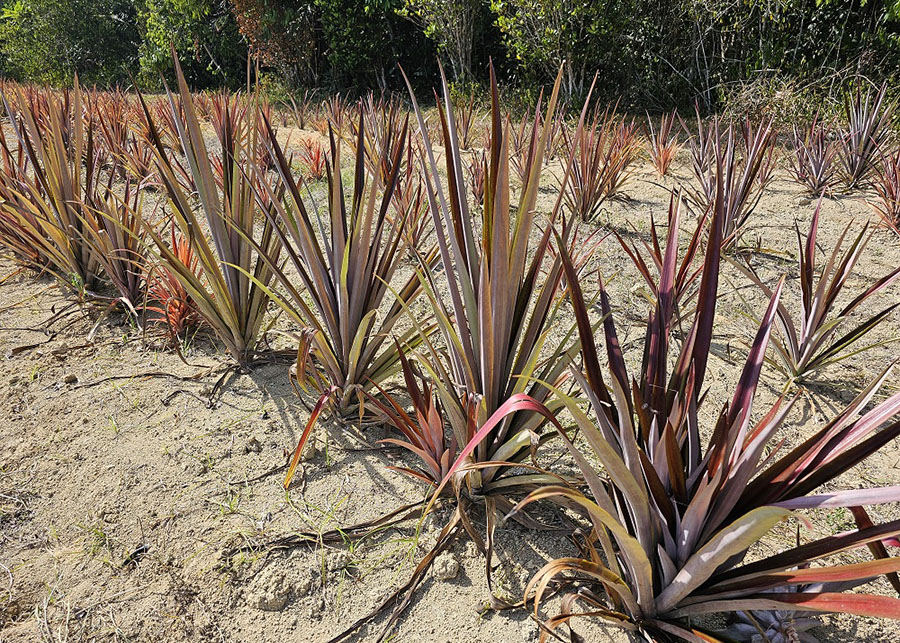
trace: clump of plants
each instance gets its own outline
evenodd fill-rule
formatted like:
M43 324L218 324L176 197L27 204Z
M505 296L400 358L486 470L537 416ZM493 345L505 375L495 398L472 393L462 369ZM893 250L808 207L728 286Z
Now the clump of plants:
M792 314L786 306L779 303L775 310L781 335L773 343L778 359L773 364L784 372L790 382L807 380L829 365L843 361L849 357L885 343L875 342L859 347L859 343L890 315L900 304L893 304L861 322L853 321L851 314L872 296L886 288L900 277L900 267L886 274L839 309L837 302L858 261L871 239L866 223L841 254L852 224L848 225L834 242L834 246L825 263L817 268L817 244L821 205L820 199L811 221L809 231L804 240L796 224L801 297L799 316ZM735 262L736 266L769 297L774 293L748 266Z
M640 374L629 376L609 301L601 281L602 346L596 345L587 302L565 249L560 248L579 329L583 372L578 378L581 396L590 403L587 412L578 398L558 389L555 393L572 416L585 446L574 443L572 432L550 419L584 477L584 486L553 484L532 492L510 515L540 500L553 500L582 514L588 525L579 531L580 554L550 561L532 579L524 597L538 616L550 589L563 595L561 613L543 622L542 640L577 619L599 618L647 641L723 641L698 623L701 614L738 611L839 612L882 617L900 618L900 599L874 595L842 593L848 588L900 569L900 557L882 557L855 563L830 562L829 557L881 541L898 533L900 520L865 527L749 558L778 526L799 511L895 502L900 500L899 487L817 491L900 434L900 393L872 407L868 405L893 368L889 367L842 412L793 449L768 449L780 442L779 431L794 401L783 396L762 413L754 413L753 404L784 281L775 287L730 400L714 413L707 430L700 409L708 403L704 385L714 330L720 261L728 196L723 181L718 182L694 320L680 345L672 340L678 232L671 232L666 244L658 294L647 323ZM724 154L717 153L717 172L724 172Z

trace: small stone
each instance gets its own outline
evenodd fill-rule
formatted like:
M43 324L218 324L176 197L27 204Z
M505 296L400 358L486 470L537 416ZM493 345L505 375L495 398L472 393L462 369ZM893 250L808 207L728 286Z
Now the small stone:
M313 438L308 441L303 450L301 457L301 461L308 462L314 459L320 452L317 446L317 443L314 435Z
M307 575L303 575L298 579L294 585L293 591L295 597L300 598L304 597L309 594L313 586L312 578Z
M352 561L351 555L345 551L335 551L326 557L326 566L329 571L338 571L344 569L350 565Z
M799 205L804 206L810 205L811 204L811 200L807 198L804 198L799 201Z
M316 619L320 619L325 607L325 601L323 597L319 596L314 598L308 607L307 614L309 618Z
M10 386L14 386L19 383L21 377L14 375L9 378L9 384Z
M459 563L453 555L445 552L436 557L433 564L433 574L436 579L445 581L450 580L456 577L459 571Z
M251 437L245 444L243 450L245 454L254 453L259 454L262 450L262 446L257 438Z
M65 384L70 384L68 385L74 384L78 382L78 376L73 373L68 373L70 374L66 374L63 380Z

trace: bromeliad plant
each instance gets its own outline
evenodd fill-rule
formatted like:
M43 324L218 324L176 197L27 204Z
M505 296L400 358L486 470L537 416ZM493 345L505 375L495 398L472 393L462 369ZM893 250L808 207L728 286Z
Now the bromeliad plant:
M265 217L261 232L257 229L256 220L261 210L266 211L280 196L279 192L272 193L272 201L258 200L256 184L262 181L257 161L258 134L255 127L242 127L232 117L233 103L223 100L217 130L220 153L216 158L210 155L177 57L175 64L181 107L171 91L167 92L177 136L199 198L200 211L209 230L210 240L206 237L195 209L195 201L181 186L172 158L154 124L146 104L141 98L150 130L149 135L154 146L156 169L169 201L174 223L198 260L202 278L165 241L152 222L145 221L145 230L154 243L158 258L179 281L206 322L225 345L230 355L241 365L251 359L261 332L272 293L268 287L279 264L281 240L270 217Z
M890 315L900 304L891 305L860 323L851 321L851 313L872 296L887 287L900 276L900 266L884 276L837 311L836 302L852 273L855 266L871 238L871 234L867 235L868 223L863 227L841 255L843 245L852 224L848 225L838 237L826 263L820 269L816 268L816 247L821 205L820 199L813 216L808 234L804 240L797 225L798 252L801 293L801 308L799 318L792 315L782 303L777 306L776 311L781 337L773 342L779 359L774 365L783 370L791 382L807 380L828 365L840 362L853 355L886 343L878 342L858 348L857 344ZM734 261L735 265L755 283L769 298L773 292L748 266ZM846 331L837 337L838 331Z
M724 133L720 132L719 122L716 118L706 128L698 122L698 141L691 144L695 175L698 180L699 189L692 191L691 199L704 210L712 208L716 198L718 186L722 184L722 198L724 234L722 243L724 248L729 251L738 249L742 236L771 176L776 133L770 121L755 126L748 122L743 124L740 141L736 138L734 126L729 125Z
M483 150L479 150L472 153L470 158L466 165L466 170L468 178L468 183L474 206L482 206L484 202L485 188L485 181L487 173L487 158Z
M320 143L309 138L305 138L301 140L301 147L300 156L305 168L307 177L314 181L320 181L325 177L326 171L326 154L324 148Z
M395 396L391 396L382 386L376 386L384 401L372 395L367 394L379 415L391 426L402 434L406 441L390 438L381 441L408 450L422 461L422 468L417 470L406 467L390 467L436 488L448 473L459 449L455 439L447 436L444 418L430 382L408 359L400 346L396 345L401 364L405 387L410 399L413 413L409 415Z
M877 200L867 202L880 216L882 224L900 237L900 147L896 147L892 152L881 152L881 160L873 187L877 195Z
M30 101L19 91L13 98L15 108L3 97L4 105L18 145L26 162L11 166L16 175L6 177L0 186L3 192L0 205L4 227L10 227L11 235L0 238L0 242L23 262L38 257L39 265L33 266L52 275L64 290L79 297L89 295L99 282L101 266L93 247L85 241L85 221L95 216L87 204L98 200L100 157L94 146L95 136L91 127L84 128L82 90L76 82L74 89L60 97L48 92L39 95L42 100Z
M542 127L531 127L532 139L524 144L530 149L517 209L513 215L509 179L509 125L502 120L496 79L491 68L491 143L488 154L483 208L478 213L470 209L462 158L448 85L444 79L442 104L437 105L446 154L448 188L444 187L430 142L425 146L424 178L436 234L442 271L422 265L419 274L445 345L444 355L430 340L424 341L429 359L421 361L431 376L456 444L467 445L476 433L488 431L468 455L473 466L457 483L478 494L489 496L490 506L511 507L504 494L515 488L514 476L505 477L512 463L522 462L529 458L543 421L536 416L509 411L509 405L525 393L532 399L549 402L549 383L559 384L573 350L569 333L554 347L547 345L550 325L561 305L556 296L562 280L562 263L548 252L552 233L548 226L534 249L530 240L536 221L536 199L545 149L557 102L561 76L556 79ZM425 121L410 89L415 111L424 138ZM446 276L446 289L439 282L440 275ZM499 466L479 467L491 461ZM558 198L553 217L561 204Z
M877 92L866 91L863 96L861 87L857 86L855 92L846 96L844 104L844 113L847 123L845 128L840 132L841 154L844 182L848 190L856 189L866 184L876 167L878 150L887 140L890 134L890 124L895 106L886 100L887 84L883 83Z
M701 404L710 404L704 392L713 333L725 215L724 190L719 179L693 326L678 348L671 340L678 235L669 237L660 274L659 294L649 318L640 375L630 378L602 282L600 299L606 350L597 347L585 300L571 261L561 249L581 339L584 371L575 374L590 405L589 414L575 398L556 392L589 446L591 461L558 424L557 431L584 476L587 490L561 485L540 488L518 505L517 512L539 499L553 499L586 515L591 525L579 556L552 560L534 576L525 594L537 613L551 583L565 593L562 613L546 622L542 636L577 617L596 617L620 626L640 640L706 642L720 640L696 625L695 615L742 610L842 611L856 614L900 618L900 599L841 593L847 586L900 570L900 558L802 568L808 564L900 533L900 520L821 539L746 563L745 558L774 528L800 510L900 501L900 487L811 494L900 434L900 393L862 413L891 371L886 370L836 418L793 449L785 448L777 432L793 403L782 397L754 422L753 403L782 286L776 286L730 403L723 405L709 431L703 430ZM816 588L798 593L792 586L810 584ZM609 363L610 378L604 377L601 363Z
M408 583L392 594L380 607L331 640L335 643L346 638L371 617L390 607L394 609L378 641L383 641L437 555L465 531L485 555L488 584L490 589L493 535L499 513L513 508L510 496L549 481L564 481L529 461L534 450L549 437L540 433L546 418L526 412L545 407L535 400L548 400L551 388L562 383L565 369L578 347L571 341L572 329L555 348L547 347L552 322L562 302L556 295L562 281L562 261L549 252L551 229L546 228L536 248L529 248L534 223L538 181L563 73L559 73L548 103L544 127L531 126L532 139L525 144L532 150L525 165L518 207L513 217L510 182L509 123L501 117L496 79L491 67L491 130L484 203L478 223L469 208L462 156L448 84L441 68L443 97L436 108L444 145L448 182L440 175L424 117L409 85L413 107L424 142L423 176L439 252L440 267L421 261L417 276L430 302L444 346L440 351L427 330L411 316L423 346L416 359L431 379L436 407L413 390L415 419L403 417L390 399L378 409L393 413L388 421L404 433L424 465L419 472L431 487L423 515L445 494L455 499L453 515L442 530L436 545L420 562ZM477 502L485 507L486 539L475 529L469 510ZM543 526L524 515L517 519L535 529ZM448 468L452 452L460 445L465 445ZM503 599L493 596L498 605L509 605ZM565 224L567 241L571 227ZM450 436L443 435L445 422Z
M294 373L301 388L313 387L322 394L297 445L285 482L288 487L315 420L328 403L339 417L362 410L366 392L383 382L400 368L400 349L410 351L422 341L414 327L400 334L395 344L390 341L391 331L423 289L417 276L412 275L398 286L395 278L405 256L403 220L389 217L409 128L405 121L394 140L385 142L384 154L390 154L388 182L382 185L380 172L366 172L365 117L360 113L357 136L353 190L348 203L341 174L340 142L330 133L330 153L326 164L328 191L328 220L326 225L315 210L313 220L273 130L265 120L266 143L275 168L277 188L264 181L258 185L262 197L273 205L265 214L301 283L292 278L263 248L257 250L287 294L276 301L303 328ZM433 251L419 250L424 265L431 265Z
M170 345L176 348L187 338L188 332L199 329L203 320L189 293L175 272L169 269L165 263L150 266L145 277L147 291L144 310L145 316L145 329L148 324L161 327ZM197 283L202 280L198 257L194 253L190 243L176 234L175 226L170 226L171 243L169 247L173 255L178 258L178 263L192 272Z
M667 221L666 243L664 247L660 242L662 236L655 220L651 214L651 242L641 242L649 259L644 259L644 254L636 243L629 244L616 232L616 238L643 278L650 293L649 297L652 302L659 298L664 264L666 260L664 248L675 247L681 219L682 196L680 190L677 195L673 193L670 199ZM676 322L689 317L689 311L696 292L694 286L703 269L695 266L695 259L701 247L708 217L706 212L698 217L692 234L685 248L682 258L678 264L672 285L672 304Z
M391 220L392 224L400 227L407 247L407 253L410 257L415 258L427 236L431 221L428 215L428 203L416 155L421 154L421 150L415 143L410 142L406 149L406 158L392 198L393 213Z
M836 176L836 167L834 162L837 150L830 128L820 122L817 114L808 126L801 131L795 125L792 134L793 153L789 157L790 165L789 169L797 181L805 186L810 194L817 196L830 191L834 184Z
M606 200L617 195L632 171L631 167L637 156L638 147L636 126L633 120L627 123L612 110L608 108L601 112L597 108L589 123L581 125L571 134L566 130L562 131L567 154L563 160L564 164L574 157L566 183L562 188L567 208L572 215L586 221L595 219Z
M145 289L144 277L147 264L147 254L141 216L143 207L142 190L127 180L121 197L114 193L113 182L118 165L114 165L109 175L105 193L99 202L88 204L93 214L83 220L84 242L92 247L106 277L112 284L117 294L112 304L121 304L135 320L139 320L138 310L143 304Z
M660 176L665 176L680 148L677 131L673 133L673 127L678 117L677 112L673 111L669 114L664 114L660 117L658 129L654 127L651 117L647 114L646 134L649 146L648 151L655 168Z

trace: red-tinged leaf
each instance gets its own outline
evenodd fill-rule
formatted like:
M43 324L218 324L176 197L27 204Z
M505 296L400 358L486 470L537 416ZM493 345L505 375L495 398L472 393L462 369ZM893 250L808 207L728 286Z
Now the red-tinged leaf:
M798 482L788 485L781 489L777 498L804 496L826 483L836 478L874 453L900 435L900 422L896 422L878 431L872 436L848 449L841 450L835 449L838 454L833 456L823 464L814 461L811 472L805 472Z
M600 303L607 349L607 353L611 371L618 381L622 392L628 391L628 376L620 344L618 339L607 292L601 276L598 280L600 291ZM632 405L629 399L629 407ZM627 412L631 413L630 407Z
M758 384L772 326L785 280L784 275L776 287L748 355L747 360L734 394L729 410L728 425L733 427L739 420L741 435L741 445L743 441L743 435L751 410L753 397Z
M813 496L805 496L779 502L772 505L792 510L803 509L849 507L864 504L878 504L900 502L900 485L888 487L841 491Z
M895 520L888 523L844 534L826 537L779 553L769 557L716 574L710 579L710 583L719 583L739 577L756 574L776 572L806 564L812 561L873 542L900 534L900 520Z
M886 558L853 564L803 568L769 574L756 575L718 584L708 588L709 598L726 598L725 593L735 597L748 591L759 592L779 587L825 583L839 583L871 579L883 574L888 575L895 574L900 568L900 558ZM689 599L685 604L706 600L701 596Z
M693 343L693 360L696 373L696 391L702 390L711 345L717 298L722 245L725 221L725 198L722 180L723 170L721 157L717 153L716 191L706 253L704 260L693 332L695 336ZM715 135L718 140L718 126Z
M788 593L775 592L750 595L729 600L711 601L689 605L675 609L668 613L669 618L685 618L703 614L753 610L757 611L792 610L850 614L869 617L881 618L900 619L900 599L868 594L840 593Z
M773 594L778 602L793 605L802 610L811 610L825 612L839 613L878 618L900 619L900 599L875 595L848 593L830 593L810 594L802 593L779 593ZM759 597L764 598L765 594Z
M332 386L322 394L313 409L295 450L283 484L284 488L288 489L300 460L303 450L313 427L318 417L331 397L340 390L336 386Z
M542 415L551 422L561 431L563 430L555 416L548 408L536 400L525 394L515 394L500 406L497 410L475 433L459 454L439 485L432 499L432 503L466 459L494 428L508 416L521 411L527 411L536 412Z
M883 541L875 541L868 544L869 550L876 559L884 559L889 557L885 544L889 544L895 547L900 547L900 543L895 539L886 539ZM862 506L849 507L858 528L863 529L870 528L874 526L868 514ZM900 576L895 572L886 574L887 578L896 592L900 593Z
M598 353L593 334L593 329L588 316L587 308L576 270L573 265L565 244L559 234L555 233L558 252L562 262L571 298L582 347L581 352L588 381L595 396L603 403L612 407L613 403L605 384L598 358Z

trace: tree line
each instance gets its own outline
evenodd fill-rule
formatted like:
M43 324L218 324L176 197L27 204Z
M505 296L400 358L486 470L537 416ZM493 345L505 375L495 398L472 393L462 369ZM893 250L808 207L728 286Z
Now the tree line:
M156 89L172 73L169 49L173 44L184 64L187 78L195 88L240 87L246 80L249 58L271 83L289 91L311 86L359 93L370 88L399 89L402 85L401 68L417 85L432 86L437 81L435 59L442 59L457 91L485 85L489 59L504 78L529 97L564 65L564 94L582 96L597 73L600 94L651 108L694 103L713 109L735 86L773 78L803 78L828 83L848 75L887 78L900 63L900 0L0 0L0 75L14 79L56 85L70 84L77 73L83 83L111 86L128 84L135 78L144 89Z

